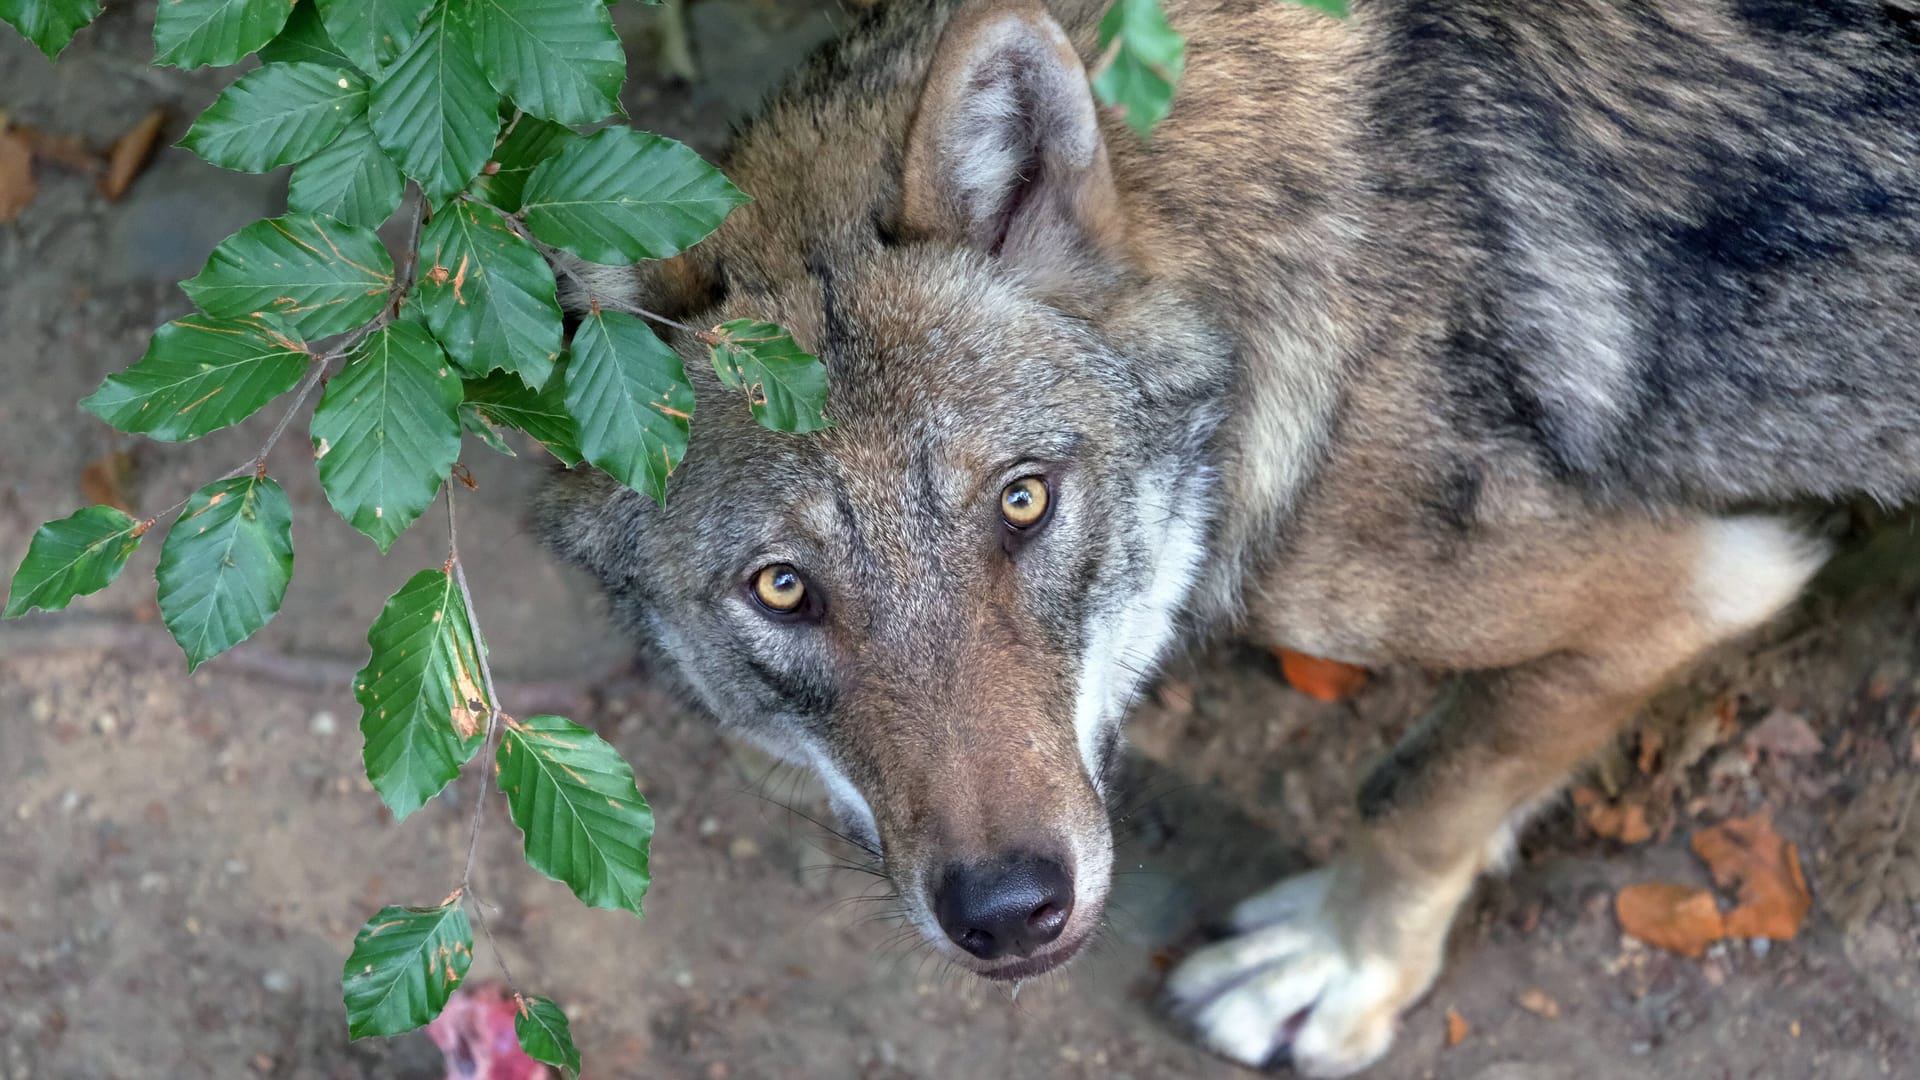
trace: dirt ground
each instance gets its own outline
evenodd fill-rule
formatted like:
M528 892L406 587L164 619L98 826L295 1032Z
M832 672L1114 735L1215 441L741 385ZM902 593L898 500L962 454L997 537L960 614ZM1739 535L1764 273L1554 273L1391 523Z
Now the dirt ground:
M1379 673L1357 698L1321 705L1288 688L1265 653L1219 649L1179 662L1137 719L1112 926L1091 956L1013 996L945 969L857 900L869 881L831 868L831 838L783 806L822 811L806 783L719 739L632 668L583 582L541 557L519 515L544 466L533 452L510 461L469 443L481 495L464 497L462 538L509 709L562 710L614 740L635 764L660 820L647 918L588 910L520 862L517 837L495 805L475 875L503 955L521 986L566 1005L592 1076L664 1078L1131 1078L1244 1076L1187 1046L1151 1007L1164 966L1236 897L1337 851L1357 774L1407 723L1435 687L1416 673ZM425 1037L346 1042L339 972L355 928L381 903L434 903L457 882L476 776L397 827L362 778L349 681L382 598L445 552L436 513L383 557L328 510L299 437L282 442L271 464L295 503L297 572L282 613L257 639L191 676L156 624L150 543L115 587L63 613L0 626L0 1077L439 1077L443 1066ZM1905 872L1920 882L1920 825L1903 847L1847 809L1875 797L1920 821L1910 777L1920 759L1920 548L1907 521L1880 530L1830 576L1829 591L1763 642L1724 657L1652 708L1644 733L1583 782L1646 810L1655 838L1632 846L1597 837L1566 801L1547 812L1511 876L1483 887L1453 937L1453 962L1375 1077L1920 1077L1920 915L1909 902L1867 903ZM0 241L0 567L17 565L34 526L82 504L82 469L116 450L132 455L131 498L153 511L244 459L274 417L180 448L120 437L73 407L104 376L136 359L152 326L189 308L175 287L225 234L282 206L285 178L228 175L169 148L120 203L108 205L86 180L43 167L38 199ZM1764 808L1794 844L1813 884L1814 910L1795 941L1719 943L1697 961L1650 950L1622 936L1611 900L1633 881L1710 882L1687 842L1699 827ZM636 121L713 149L725 126L807 47L850 17L833 6L765 0L696 0L689 19L702 77L690 88L655 79L652 10L617 7L635 57L627 104ZM157 104L171 109L170 142L218 87L220 76L148 69L151 2L117 5L54 66L0 31L0 108L18 120L103 145ZM484 941L469 981L501 975ZM1449 1009L1471 1027L1457 1046L1445 1044Z

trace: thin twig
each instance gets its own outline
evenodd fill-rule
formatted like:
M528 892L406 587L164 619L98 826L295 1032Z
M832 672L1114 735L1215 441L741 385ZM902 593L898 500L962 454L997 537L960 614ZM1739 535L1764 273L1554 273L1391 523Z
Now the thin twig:
M485 936L510 990L517 1000L522 996L515 980L487 920L484 911L485 903L469 889L463 895L474 902L468 907Z
M561 257L563 250L541 240L530 231L520 219L518 212L510 212L485 200L463 193L458 198L500 215L514 233L532 244L552 265L586 292L590 304L596 308L610 308L681 330L704 339L705 331L698 327L660 314L635 304L605 296L595 291L590 284Z
M481 755L483 761L490 758L497 743L502 712L484 638L480 631L472 597L458 550L454 490L450 484L446 489L449 536L449 553L447 563L460 593L481 671L483 687L488 697L489 711ZM487 799L487 786L482 776L470 827L469 845L462 875L462 889L470 889L470 881Z

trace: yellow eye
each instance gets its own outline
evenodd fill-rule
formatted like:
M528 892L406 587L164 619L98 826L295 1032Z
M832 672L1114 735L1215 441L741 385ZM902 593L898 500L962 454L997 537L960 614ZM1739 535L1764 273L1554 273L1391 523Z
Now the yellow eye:
M752 587L757 600L768 609L777 613L792 613L800 608L806 597L806 585L795 568L787 564L773 564L759 570L753 578Z
M1004 519L1008 525L1016 529L1024 529L1034 526L1044 519L1049 505L1049 490L1044 479L1034 476L1017 480L1004 487L1001 498L1001 508Z

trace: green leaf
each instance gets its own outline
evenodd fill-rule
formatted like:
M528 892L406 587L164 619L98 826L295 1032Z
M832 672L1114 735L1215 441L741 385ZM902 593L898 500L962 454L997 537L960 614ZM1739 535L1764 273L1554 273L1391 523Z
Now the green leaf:
M475 411L487 422L517 429L541 443L556 457L569 466L578 464L582 459L577 425L566 404L564 367L539 392L529 390L518 377L501 372L466 382L463 408Z
M312 418L311 431L321 485L331 505L347 521L374 540L382 553L430 504L459 454L461 429L458 414L462 388L439 345L418 322L396 321L373 333L356 348L344 369L332 378Z
M363 760L368 778L397 819L404 819L436 795L482 745L490 706L480 673L479 649L462 597L453 578L441 569L419 572L387 600L369 631L370 661L355 677L355 696L362 709Z
M10 24L52 60L67 46L78 31L90 23L101 11L99 0L0 0L0 19Z
M5 618L16 618L37 607L50 611L64 608L76 597L100 591L117 578L146 528L123 512L108 506L89 506L63 519L44 523L33 535L25 558L14 575L4 613Z
M516 373L532 388L546 385L562 347L563 327L552 269L545 259L496 212L467 202L455 201L435 215L422 234L420 250L421 270L418 286L428 324L450 354L469 375L483 375L498 368Z
M1338 19L1344 19L1349 17L1350 12L1347 0L1294 0L1298 3L1313 10L1317 10Z
M742 319L722 323L702 338L707 341L715 373L729 386L746 391L751 414L765 427L779 431L800 433L822 430L832 425L823 412L829 392L825 365L797 345L787 331L771 323Z
M479 438L491 449L505 456L518 457L517 452L505 440L498 429L491 423L470 403L463 402L460 409L460 414L463 431Z
M291 509L284 491L271 478L250 474L211 483L196 492L165 538L157 570L158 600L163 622L188 658L190 671L258 631L277 613L292 573Z
M160 441L184 441L238 423L297 384L313 359L300 342L291 339L264 316L253 315L231 320L194 315L166 324L155 332L140 363L108 377L96 392L81 402L83 407L120 431L145 434Z
M479 61L492 85L527 113L563 124L590 124L619 111L618 93L625 77L625 55L605 6L592 0L472 0L467 9Z
M1117 38L1119 46L1105 66L1096 70L1091 83L1100 101L1122 108L1125 121L1144 139L1170 110L1175 88L1184 69L1185 40L1172 29L1158 0L1116 0L1099 25L1099 48L1104 57Z
M494 167L474 180L470 189L481 199L509 212L519 210L527 179L537 165L579 139L570 129L532 116L522 115L505 134L493 150L489 165Z
M649 884L648 849L653 832L653 814L636 787L631 769L612 746L587 729L560 717L540 714L523 722L508 720L496 756L498 786L507 795L511 816L524 835L526 860L535 869L568 885L579 899L590 906L639 912Z
M399 1035L427 1024L442 1011L468 971L473 956L470 922L456 898L441 906L429 908L391 906L380 909L356 936L353 949L343 967L342 987L350 1038Z
M376 228L396 210L403 196L405 181L400 171L377 142L365 117L355 119L331 145L293 169L287 194L289 210L329 216L347 224Z
M676 141L622 127L609 127L572 144L534 169L527 185L523 209L527 225L537 237L595 263L616 264L670 257L712 233L732 209L749 198L691 149Z
M382 72L417 36L432 0L317 0L320 16L332 40L364 71L374 73Z
M619 480L664 504L667 479L685 453L694 398L680 357L636 317L618 312L595 311L588 314L576 331L565 377L565 405L578 424L580 449L587 460Z
M330 144L366 107L366 85L358 75L341 68L307 63L287 63L262 66L234 82L201 114L180 143L210 163L233 170L258 173L306 159Z
M568 1021L563 1011L550 1000L538 997L521 998L521 1007L515 1021L515 1031L520 1047L527 1056L537 1061L565 1070L568 1076L578 1076L581 1066L581 1057L571 1037Z
M232 65L273 39L287 22L293 5L286 0L162 0L157 8L153 34L156 47L156 63L191 69L209 65L218 66Z
M430 13L421 32L375 84L370 97L369 114L376 137L389 154L436 204L463 188L485 165L497 130L496 117L497 98L475 58L469 36L450 12L449 0L441 0Z
M250 224L215 247L200 275L181 283L190 298L209 315L232 318L263 312L282 317L300 336L310 340L358 328L379 314L393 281L393 263L374 231L310 214L291 214Z
M321 21L313 0L298 0L285 25L278 35L257 52L263 64L306 62L360 71L357 64L331 39Z

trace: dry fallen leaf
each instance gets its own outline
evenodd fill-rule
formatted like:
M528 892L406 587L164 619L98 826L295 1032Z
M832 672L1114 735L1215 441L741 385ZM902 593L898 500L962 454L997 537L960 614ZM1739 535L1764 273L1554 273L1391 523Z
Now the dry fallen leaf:
M133 463L129 454L116 451L94 460L85 466L80 476L80 487L84 497L91 503L111 506L131 515L137 513L132 497Z
M1623 889L1616 895L1615 910L1623 930L1633 937L1650 945L1691 958L1699 958L1709 945L1727 935L1727 929L1712 892L1669 883L1641 883Z
M1450 1048L1458 1045L1471 1033L1471 1026L1457 1010L1448 1008L1446 1015L1445 1045Z
M156 143L164 128L166 117L164 110L155 109L115 141L107 156L107 169L98 182L99 191L110 200L118 200L151 159Z
M1560 1005L1539 988L1535 987L1522 992L1516 999L1516 1003L1522 1008L1538 1016L1548 1019L1557 1019L1560 1014Z
M1284 676L1293 687L1321 702L1335 702L1351 696L1359 691L1365 684L1367 677L1366 669L1336 661L1324 659L1282 648L1272 650L1280 661Z
M0 224L8 224L16 221L35 196L37 188L32 171L32 154L29 144L16 132L5 128L4 116L0 116Z
M1763 811L1750 817L1733 819L1694 834L1692 845L1696 854L1707 863L1717 884L1724 888L1739 886L1739 904L1725 916L1727 934L1738 937L1763 937L1786 942L1796 936L1812 903L1795 845L1783 840L1774 830L1768 814Z
M1833 840L1822 871L1824 901L1842 928L1851 932L1884 908L1895 913L1920 906L1920 774L1887 777L1866 787L1833 825Z
M1645 807L1631 798L1624 798L1616 802L1607 800L1600 792L1592 788L1580 787L1572 791L1572 799L1583 820L1596 835L1630 845L1642 843L1650 839L1653 834L1647 820Z

